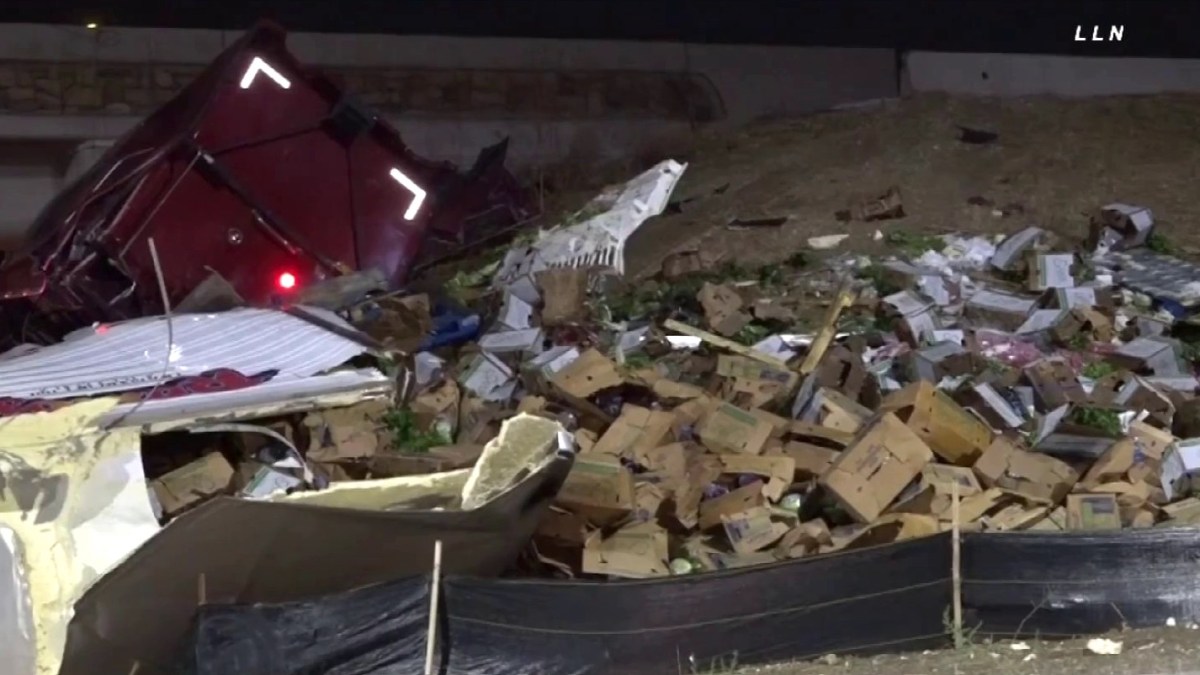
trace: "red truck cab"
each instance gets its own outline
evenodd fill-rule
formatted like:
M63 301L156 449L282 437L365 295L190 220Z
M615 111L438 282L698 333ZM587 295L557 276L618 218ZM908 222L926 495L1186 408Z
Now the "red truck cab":
M421 254L466 244L474 233L510 225L533 217L532 202L504 166L507 141L483 150L474 167L461 174L451 164L423 159L408 149L395 129L321 72L302 66L286 49L284 30L265 21L253 28L172 99L111 146L92 167L60 193L40 213L24 245L0 261L1 310L18 341L47 341L84 324L162 313L163 309L149 243L153 239L172 306L213 273L220 275L251 305L274 302L315 281L358 270L379 269L393 286L402 285Z

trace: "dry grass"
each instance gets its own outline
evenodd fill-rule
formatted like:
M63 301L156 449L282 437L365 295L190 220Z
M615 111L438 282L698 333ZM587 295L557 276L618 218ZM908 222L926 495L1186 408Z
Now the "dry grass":
M1194 197L1200 164L1200 96L1119 97L1082 100L1033 99L1001 100L928 95L888 104L874 109L828 113L794 120L760 124L734 135L711 135L697 142L678 195L702 197L684 213L646 224L630 243L630 270L635 273L654 271L663 256L676 249L702 243L750 262L772 262L800 249L811 235L851 232L850 246L866 245L875 230L1002 232L1033 223L1072 235L1084 232L1087 211L1110 201L1122 200L1151 207L1171 239L1186 247L1200 247L1200 230L1190 226L1200 220L1200 201ZM860 199L877 195L892 184L902 188L907 218L879 223L839 223L833 214ZM736 217L787 215L792 219L781 228L732 231L723 227ZM959 143L956 124L998 132L1000 140L987 146ZM969 205L967 200L978 195L998 205L1021 204L1025 214L1000 219L988 208ZM728 184L723 194L712 193Z

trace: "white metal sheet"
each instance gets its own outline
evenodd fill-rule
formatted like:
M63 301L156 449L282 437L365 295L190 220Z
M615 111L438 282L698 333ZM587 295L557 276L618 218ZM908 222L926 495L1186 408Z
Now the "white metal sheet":
M27 399L55 399L118 393L152 386L159 382L218 369L228 369L249 375L277 369L276 381L304 378L338 366L367 350L359 343L281 311L265 309L239 309L226 312L173 316L169 332L166 317L154 317L91 327L70 334L63 342L7 358L0 357L0 396ZM326 321L350 329L335 313L307 307L306 311Z

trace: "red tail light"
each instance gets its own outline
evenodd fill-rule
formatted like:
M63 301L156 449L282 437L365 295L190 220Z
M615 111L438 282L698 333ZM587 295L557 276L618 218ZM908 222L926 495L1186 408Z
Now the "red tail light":
M297 279L295 275L289 272L283 272L278 277L276 281L278 288L285 290L292 290L297 284Z

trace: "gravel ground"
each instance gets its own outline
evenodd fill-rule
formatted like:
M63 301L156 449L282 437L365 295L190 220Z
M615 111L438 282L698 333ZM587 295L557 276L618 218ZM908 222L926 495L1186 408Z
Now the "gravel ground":
M1104 638L1121 643L1122 649L1120 655L1099 655L1087 650L1088 638L1059 641L1008 641L974 644L958 649L857 658L842 658L831 656L812 662L769 665L736 669L720 666L711 671L697 670L697 674L724 673L731 675L971 675L977 673L1014 675L1200 675L1200 631L1182 627L1135 630L1109 635Z

